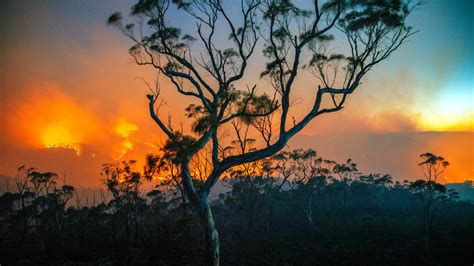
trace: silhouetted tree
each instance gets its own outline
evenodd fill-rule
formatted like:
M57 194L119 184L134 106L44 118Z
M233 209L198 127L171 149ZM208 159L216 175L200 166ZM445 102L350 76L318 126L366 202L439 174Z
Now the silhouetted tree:
M117 217L127 243L135 247L140 231L140 220L143 219L142 214L145 207L145 200L141 196L140 186L142 183L142 174L134 169L135 162L137 161L131 160L118 163L104 164L101 175L104 177L104 182L108 190L112 194L113 198L108 204L110 209Z
M184 189L182 183L180 179L179 167L167 151L165 148L163 148L164 156L148 154L146 158L146 164L144 168L144 176L149 180L154 180L157 184L155 187L158 189L153 193L158 193L159 189L168 191L172 193L173 198L178 198L181 202L179 207L185 207L187 203L185 194Z
M316 151L310 149L306 150L300 149L290 151L283 151L272 157L275 163L274 169L281 181L279 187L289 191L289 196L292 198L287 202L291 202L296 209L301 210L310 226L314 226L314 211L318 209L319 205L319 200L326 184L329 179L333 178L332 171L336 163L329 160L325 160L317 157Z
M159 118L155 105L159 99L159 88L148 95L150 115L176 148L175 161L179 164L183 185L189 200L200 215L206 238L206 262L217 265L219 261L219 237L209 203L209 193L223 173L236 166L256 161L273 155L285 147L287 142L317 116L341 110L348 96L354 92L368 72L377 64L389 57L414 31L404 23L414 7L405 1L366 1L332 0L321 4L315 1L306 10L287 0L241 0L239 23L226 4L218 0L140 0L132 8L131 14L137 18L146 20L136 25L123 23L121 15L117 12L109 17L108 23L116 26L135 43L129 51L138 65L149 65L155 68L170 81L178 93L198 101L187 108L188 116L195 119L192 128L195 136L187 136ZM266 145L243 153L225 153L219 152L226 146L219 134L230 122L240 120L255 126ZM292 93L296 78L303 68L309 70L320 80L312 85L315 99L312 108L302 117L289 119ZM272 91L268 94L257 94L256 85L251 85L245 89L238 81L252 82L246 78L247 67L261 38L264 46L263 55L268 59L261 75L270 81ZM201 187L197 189L192 180L190 164L194 156L207 147L210 151L211 168ZM171 2L194 19L197 26L195 37L170 24L167 18L172 7ZM329 46L334 37L331 32L340 30L346 36L340 41L347 41L349 55L333 54ZM226 26L229 33L229 42L216 43L217 25ZM200 51L196 51L198 40L201 44ZM275 132L268 127L277 124ZM313 56L302 56L309 51Z
M424 160L418 164L421 168L425 179L420 179L411 183L410 186L413 191L419 198L422 204L423 225L424 231L424 247L426 252L428 252L430 248L431 234L432 210L437 201L441 199L447 191L445 186L436 182L445 169L450 164L443 157L435 155L431 153L424 153L419 156Z
M471 222L474 218L474 205L456 197L456 191L434 191L434 199L429 212L430 256L418 255L425 249L417 225L423 216L421 198L429 199L429 185L418 188L412 187L415 182L392 182L390 176L378 174L359 174L354 161L339 163L320 158L311 150L282 151L267 159L238 166L227 172L223 181L224 191L211 202L217 224L222 234L223 265L248 264L269 265L287 263L296 265L339 264L381 265L390 264L420 264L465 265L473 260L471 248L474 244L474 230ZM176 189L173 185L154 188L145 195L142 183L150 172L145 167L144 174L135 170L133 160L104 165L104 185L113 191L104 195L100 203L72 205L67 203L73 195L74 189L67 185L59 185L60 178L49 172L40 172L33 168L20 167L16 180L24 195L15 188L0 196L0 262L7 264L132 264L189 265L199 263L204 244L200 237L200 217L190 208L176 208L176 198L172 194ZM433 170L431 181L437 180L435 172L440 176L443 161L437 156L424 155L421 167ZM466 182L463 186L472 190L471 184ZM196 187L202 184L196 179Z
M225 202L229 208L233 208L242 213L246 220L245 222L249 230L254 230L257 226L257 220L260 220L262 226L268 226L270 213L268 213L269 209L268 205L274 195L272 190L273 190L278 181L270 175L272 172L271 163L268 159L241 165L233 169L226 180L231 186L231 190L226 197ZM258 215L264 212L265 216Z
M34 239L39 241L39 250L50 250L57 249L61 250L64 246L65 218L66 220L65 208L68 201L73 197L74 187L66 184L58 185L58 174L51 172L40 172L35 168L29 168L21 165L18 170L15 180L16 192L8 192L2 196L0 201L3 207L1 212L2 220L8 220L15 221L11 226L8 234L12 237L18 237L17 248L21 249L31 244Z

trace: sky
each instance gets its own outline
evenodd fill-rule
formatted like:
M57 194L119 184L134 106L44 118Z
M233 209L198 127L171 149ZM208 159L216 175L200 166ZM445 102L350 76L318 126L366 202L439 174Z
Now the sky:
M133 1L51 0L38 1L4 0L0 2L1 69L0 76L0 175L14 175L18 166L25 164L63 174L72 183L79 186L100 186L100 168L103 163L132 158L143 161L146 153L156 153L165 139L148 115L146 96L147 90L142 79L152 81L155 76L153 69L137 66L126 52L132 43L104 21L116 10L126 14ZM360 164L362 170L389 173L399 180L420 178L417 155L429 151L442 155L451 163L443 182L459 182L474 178L474 39L474 23L470 16L474 11L474 1L465 0L441 1L426 1L410 16L409 23L419 31L388 60L379 65L369 74L343 111L316 119L293 141L289 143L290 147L312 147L325 157L341 160L351 157ZM182 111L187 100L164 88L161 95L167 100L165 110L171 113L175 122L189 125ZM179 25L186 31L194 32L194 23L173 12L170 21ZM306 108L307 90L297 90L297 111ZM262 66L257 58L250 66L250 72L258 74ZM297 85L304 88L310 81L303 76Z

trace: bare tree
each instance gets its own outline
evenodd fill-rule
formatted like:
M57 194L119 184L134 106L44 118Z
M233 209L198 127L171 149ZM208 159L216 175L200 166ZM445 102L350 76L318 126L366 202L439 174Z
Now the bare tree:
M322 4L315 0L301 7L288 0L241 0L239 7L230 9L231 1L224 3L220 0L140 0L131 8L131 15L139 20L138 24L125 24L119 12L109 16L108 23L117 27L135 43L129 51L137 64L152 66L171 83L175 90L193 102L187 109L188 116L195 119L192 135L185 135L182 130L176 130L159 116L159 90L154 90L148 95L150 115L176 149L174 154L180 168L182 182L188 198L200 215L205 233L206 261L214 265L219 265L219 239L209 202L209 193L223 173L236 166L256 161L273 155L285 147L286 143L316 117L341 110L348 96L358 88L366 74L377 64L386 59L414 32L404 22L415 6L403 0L362 1L358 0L329 0ZM255 127L256 135L262 137L264 145L240 152L221 152L228 146L220 136L232 122L239 120ZM316 78L311 86L315 98L312 106L302 117L291 117L290 112L294 102L294 86L297 76L303 70L309 70ZM265 89L265 93L258 94L256 85L247 72L250 60L257 56L258 43L263 43L263 57L268 58L261 76L269 81L270 87ZM211 168L202 185L198 189L192 181L191 162L194 156L204 149L210 149ZM183 12L195 21L196 29L193 34L184 34L181 29L169 24L169 17L177 12ZM347 43L347 51L335 54L329 48L336 33L345 36L338 41ZM218 32L225 27L229 35L228 42L217 42Z

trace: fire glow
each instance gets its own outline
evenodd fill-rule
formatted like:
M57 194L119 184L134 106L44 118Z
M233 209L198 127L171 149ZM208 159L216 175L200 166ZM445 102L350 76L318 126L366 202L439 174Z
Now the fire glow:
M37 90L42 92L31 92L28 99L24 99L24 104L20 104L14 107L13 111L6 117L6 122L7 128L11 130L11 140L21 145L38 148L57 149L65 149L73 151L79 156L82 152L82 145L90 142L93 138L97 138L99 133L98 126L101 124L94 114L89 108L70 95L63 89L54 84L39 84Z
M133 143L131 139L130 140L130 135L137 131L139 129L137 125L134 124L129 122L124 118L120 118L117 122L115 126L115 133L122 137L123 139L120 146L121 146L121 152L118 158L119 159L121 159L127 152L132 150L133 148Z
M78 156L81 155L81 149L80 145L77 140L73 139L71 132L66 128L59 124L54 124L45 128L43 132L42 137L43 144L45 148L58 148L71 149L75 151Z

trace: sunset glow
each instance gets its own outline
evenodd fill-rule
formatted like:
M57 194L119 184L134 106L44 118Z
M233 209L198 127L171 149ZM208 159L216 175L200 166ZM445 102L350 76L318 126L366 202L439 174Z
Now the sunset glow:
M438 99L431 104L432 108L429 110L420 110L421 116L420 126L423 130L430 131L474 131L474 111L473 109L474 95L472 91L466 94L456 93L445 93Z
M471 131L474 127L474 115L470 115L468 114L460 116L454 118L444 114L432 114L428 113L422 115L422 120L419 126L422 129L426 131Z

